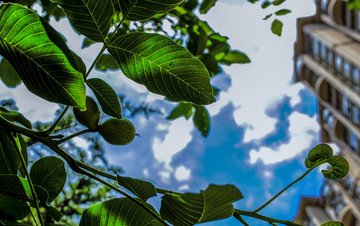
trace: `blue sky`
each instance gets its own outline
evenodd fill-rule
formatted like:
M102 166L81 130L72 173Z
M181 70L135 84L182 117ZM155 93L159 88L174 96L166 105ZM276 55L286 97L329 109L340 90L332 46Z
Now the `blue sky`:
M309 149L319 143L319 127L317 123L317 106L315 96L300 83L293 84L293 45L296 38L296 17L313 15L315 8L313 0L288 0L277 9L286 8L293 10L291 14L281 17L284 24L283 34L280 38L272 34L270 30L271 18L267 21L262 20L268 13L276 11L273 7L263 10L259 4L250 4L243 0L219 0L215 7L206 15L201 15L215 30L228 37L232 48L246 52L252 60L252 64L224 66L222 74L212 79L212 84L222 89L217 102L208 107L212 120L210 135L206 140L195 130L192 121L183 118L170 122L160 115L152 115L149 120L141 116L131 119L141 137L137 137L134 142L127 146L117 147L105 144L110 164L121 166L125 171L125 175L147 179L155 183L157 187L184 192L185 191L197 192L211 183L222 184L234 184L241 190L245 198L234 204L239 209L254 210L306 171L303 163ZM292 220L295 215L300 195L315 196L319 194L323 178L319 172L312 172L309 176L281 196L260 213L277 218ZM148 93L145 88L129 80L119 71L103 73L94 70L90 76L99 77L111 83L118 92L137 103L145 101L167 114L175 104L164 100L161 96ZM0 99L15 98L20 111L33 121L51 121L58 106L40 99L30 93L21 85L15 89L9 89L0 83ZM81 49L82 37L73 32L66 20L59 23L52 23L55 28L63 33L68 40L70 48L81 55L88 67L102 46L94 45L89 48ZM240 225L235 219L222 221L203 225ZM269 225L257 220L247 219L251 225ZM78 137L77 143L86 147L85 141ZM157 198L152 198L151 202L158 206Z

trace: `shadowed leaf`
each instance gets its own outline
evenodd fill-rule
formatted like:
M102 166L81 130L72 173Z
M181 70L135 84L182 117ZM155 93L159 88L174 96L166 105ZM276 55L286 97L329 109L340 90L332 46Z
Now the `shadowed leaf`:
M0 219L15 220L20 220L27 216L30 212L30 209L26 201L16 199L12 197L10 197L6 195L0 194Z
M272 22L271 27L272 34L273 32L274 34L279 36L280 37L282 33L283 23L280 21L276 19Z
M290 11L292 10L286 9L282 9L275 12L275 13L277 16L286 15L292 12Z
M200 12L201 14L205 14L213 7L214 7L217 1L218 0L204 0L201 5L200 8Z
M320 144L311 149L306 159L305 160L305 166L308 168L310 168L321 162L325 161L326 160L330 157L333 156L333 151L331 147L329 145L325 144Z
M9 87L15 87L21 83L21 79L14 68L13 67L4 57L1 61L0 66L0 77L4 84Z
M187 119L189 119L193 113L193 105L191 103L181 102L171 111L171 112L167 119L172 120L180 117L183 116Z
M209 133L210 129L210 118L209 114L207 110L204 106L195 106L194 123L196 127L201 133L203 137L207 137Z
M137 196L141 201L146 202L146 200L150 198L150 197L157 196L156 188L155 187L152 183L145 181L128 177L124 177L117 175L117 180L118 184L125 188Z

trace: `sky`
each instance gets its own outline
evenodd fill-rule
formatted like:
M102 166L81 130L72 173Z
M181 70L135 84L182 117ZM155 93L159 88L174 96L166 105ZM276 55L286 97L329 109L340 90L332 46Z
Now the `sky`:
M149 180L161 188L183 192L198 192L205 189L210 184L233 184L239 188L245 197L234 204L237 209L252 210L260 206L282 189L305 172L304 161L309 150L320 142L316 97L301 83L294 83L293 60L293 46L296 39L296 18L315 14L314 0L288 0L277 9L286 8L292 10L291 14L279 18L285 24L281 38L270 32L271 19L266 21L262 20L267 14L276 11L273 6L262 10L259 3L251 4L244 0L219 0L216 5L205 15L198 16L207 21L215 30L228 37L231 47L245 52L252 60L251 64L224 66L221 74L212 79L211 83L222 90L216 103L207 106L211 116L211 129L208 138L203 138L194 128L192 120L178 119L170 122L164 118L176 104L165 100L162 96L151 94L142 86L128 79L119 71L109 71L105 73L94 70L90 77L99 77L109 82L118 93L125 94L126 98L136 103L147 102L150 106L160 109L166 115L151 115L149 120L141 115L131 119L140 135L130 145L118 147L105 144L107 157L110 164L121 166L125 171L125 175ZM318 171L312 173L282 195L260 213L272 217L291 221L296 213L300 196L318 196L324 178ZM21 112L32 121L51 121L58 106L40 99L27 91L23 84L12 90L0 82L0 99L14 98ZM66 20L50 23L67 38L69 47L80 55L88 68L102 46L97 44L85 49L81 49L83 37L74 32ZM230 218L216 223L207 223L202 225L240 225L237 220ZM250 225L268 225L268 223L250 218L245 218ZM157 197L149 200L156 206L160 205ZM85 141L77 137L78 144L86 147Z

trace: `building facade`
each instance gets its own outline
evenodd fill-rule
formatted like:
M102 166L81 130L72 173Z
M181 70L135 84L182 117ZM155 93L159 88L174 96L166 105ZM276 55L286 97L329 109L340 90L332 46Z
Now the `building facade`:
M347 177L340 180L330 181L325 181L321 193L321 197L302 197L295 221L310 226L319 225L327 221L334 220L343 222L345 226L360 226L360 13L348 9L345 0L316 0L317 10L315 16L298 19L297 24L298 37L295 46L295 79L304 83L316 94L318 101L319 122L321 127L321 137L323 143L334 142L340 147L341 151L340 155L347 159L350 165L350 171Z

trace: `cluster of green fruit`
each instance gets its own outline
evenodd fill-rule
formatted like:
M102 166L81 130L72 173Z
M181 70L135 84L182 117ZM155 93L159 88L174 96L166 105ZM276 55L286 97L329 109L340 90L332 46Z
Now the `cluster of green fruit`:
M122 118L118 118L114 117L107 120L103 123L99 125L100 115L100 111L98 106L96 102L90 97L86 95L86 104L87 110L81 111L77 108L73 108L73 112L77 121L81 124L85 126L94 131L96 131L109 143L113 145L125 145L130 143L134 140L135 136L135 128L133 124L129 120Z

